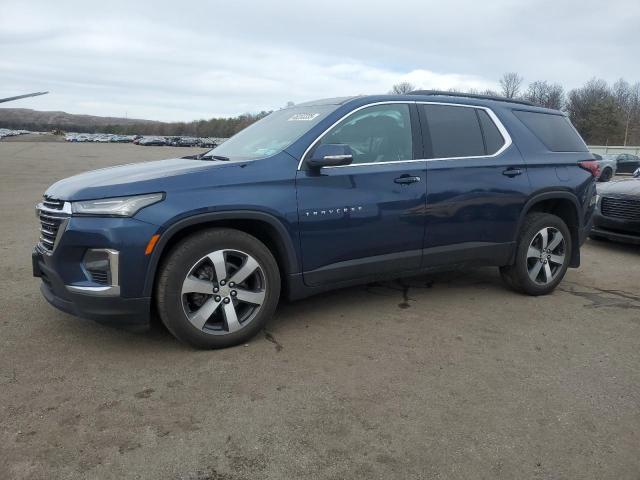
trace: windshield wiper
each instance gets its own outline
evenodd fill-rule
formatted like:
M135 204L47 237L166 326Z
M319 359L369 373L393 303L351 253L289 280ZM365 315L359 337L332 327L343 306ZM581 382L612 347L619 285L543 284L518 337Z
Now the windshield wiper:
M211 159L223 161L228 161L231 159L228 157L217 155L205 155L200 158L202 159Z

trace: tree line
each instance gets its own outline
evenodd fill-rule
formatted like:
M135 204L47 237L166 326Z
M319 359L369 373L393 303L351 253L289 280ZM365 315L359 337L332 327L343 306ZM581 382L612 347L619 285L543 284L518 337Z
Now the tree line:
M214 118L207 120L198 120L190 122L159 122L108 126L100 129L103 133L152 135L163 136L179 135L183 136L228 138L270 113L265 111L255 114L247 113L236 117L226 118Z
M499 90L486 90L482 91L471 89L464 91L448 89L452 92L467 93L506 97L512 99L525 100L539 106L565 111L587 144L596 145L640 145L640 82L630 83L622 78L610 85L604 80L596 78L589 79L583 86L565 92L562 85L542 80L537 80L525 85L524 78L515 72L507 72L498 80ZM404 94L416 89L411 83L403 82L393 86L389 94Z
M32 131L48 131L52 129L60 129L67 132L90 133L104 133L128 135L169 136L185 136L204 137L227 138L267 115L271 112L263 111L256 114L247 113L236 117L226 118L214 118L207 120L200 120L189 122L168 122L146 121L108 124L77 121L65 121L60 124L48 121L0 120L0 128L25 129Z

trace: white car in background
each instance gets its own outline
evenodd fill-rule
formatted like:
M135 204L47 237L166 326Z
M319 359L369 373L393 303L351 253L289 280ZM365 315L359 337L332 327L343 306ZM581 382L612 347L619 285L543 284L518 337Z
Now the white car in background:
M615 155L603 155L592 153L598 163L600 172L599 177L596 179L601 182L607 182L611 180L616 173L617 169L617 163Z

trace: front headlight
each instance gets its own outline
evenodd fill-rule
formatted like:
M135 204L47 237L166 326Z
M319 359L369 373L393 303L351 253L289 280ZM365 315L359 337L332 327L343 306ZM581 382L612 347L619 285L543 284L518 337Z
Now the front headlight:
M82 215L103 215L129 217L134 215L143 208L161 201L164 197L164 193L149 194L125 197L119 197L82 201L72 202L72 210L73 214Z

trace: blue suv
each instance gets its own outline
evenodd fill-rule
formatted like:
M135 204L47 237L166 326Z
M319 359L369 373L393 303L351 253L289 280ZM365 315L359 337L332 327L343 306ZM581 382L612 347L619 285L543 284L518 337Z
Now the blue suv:
M33 254L33 273L42 279L41 292L54 307L79 316L134 328L147 327L153 310L177 338L200 348L224 347L243 342L258 332L274 312L281 296L297 299L323 291L361 283L471 265L498 266L505 281L512 289L535 296L549 293L560 283L568 267L579 267L580 248L590 228L596 195L597 164L564 113L508 99L422 90L401 96L365 96L315 101L276 111L203 155L105 168L64 179L49 187L37 209L42 234Z

